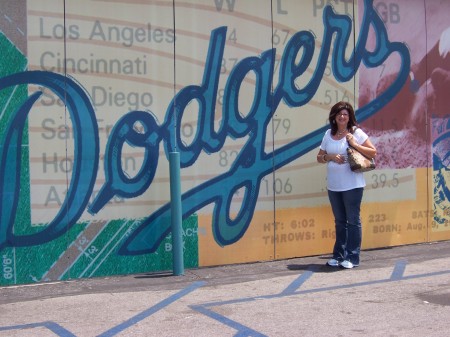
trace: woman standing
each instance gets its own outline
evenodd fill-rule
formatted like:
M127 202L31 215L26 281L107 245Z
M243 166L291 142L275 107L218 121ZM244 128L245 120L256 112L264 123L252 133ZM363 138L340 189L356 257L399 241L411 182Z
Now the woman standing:
M336 238L333 251L333 257L327 262L328 266L350 268L357 267L360 262L360 251L362 236L360 209L365 183L363 173L356 173L351 171L347 159L346 148L350 145L371 159L376 156L376 149L365 132L360 129L357 123L353 107L347 102L338 102L331 109L329 116L329 122L332 128L327 130L323 138L317 158L318 163L327 163L327 186L329 198L335 220Z

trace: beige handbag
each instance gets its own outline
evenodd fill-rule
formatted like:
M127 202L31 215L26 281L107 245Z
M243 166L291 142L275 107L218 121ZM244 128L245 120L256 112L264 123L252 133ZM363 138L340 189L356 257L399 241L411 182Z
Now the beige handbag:
M351 170L354 172L366 172L375 169L376 165L375 166L375 161L373 158L371 159L365 156L354 148L350 146L347 149L348 161L350 165Z

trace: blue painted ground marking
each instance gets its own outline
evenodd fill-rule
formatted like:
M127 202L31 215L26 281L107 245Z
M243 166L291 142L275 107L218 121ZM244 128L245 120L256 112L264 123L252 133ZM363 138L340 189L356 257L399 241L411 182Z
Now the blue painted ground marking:
M264 336L264 335L241 325L241 324L215 312L206 308L247 302L264 299L271 299L297 295L323 292L379 284L428 277L450 274L450 270L421 274L407 276L403 276L407 263L406 261L402 260L396 263L390 278L356 283L312 289L300 291L295 291L311 277L314 272L309 270L302 274L285 289L285 290L278 294L236 299L227 301L206 303L199 305L189 306L194 310L218 321L219 322L228 326L236 328L239 332L236 336L254 336L249 334L241 334L243 327L249 331L254 331L255 336Z
M400 261L398 262L397 262L391 275L391 280L398 280L402 278L406 267L407 263L406 261Z
M206 307L201 305L197 306L189 306L198 312L203 314L221 323L237 330L239 332L234 336L253 336L266 337L266 335L260 333L235 321L228 318L211 310L206 308Z
M163 308L185 296L195 290L204 285L206 282L201 281L194 283L190 286L171 296L152 307L142 312L126 321L111 329L97 336L100 337L107 337L116 335L120 333L124 330L128 328L146 318L155 313Z
M392 282L397 282L421 278L438 276L450 274L450 270L441 271L423 274L404 276L404 272L406 268L407 262L403 260L396 262L390 277L385 279L319 288L304 290L297 290L314 274L314 270L307 270L295 280L284 290L278 294L267 295L216 302L211 302L198 305L189 305L190 308L227 326L236 329L235 337L245 337L256 336L261 337L267 336L240 323L215 312L208 308L232 304L245 303L265 299L272 299L298 295L315 293L380 284ZM161 302L113 328L98 336L99 337L113 336L123 332L126 329L146 318L207 283L202 281L197 282L162 301ZM12 326L0 327L0 331L7 331L45 327L60 337L76 337L76 336L53 321L42 322Z
M282 291L280 295L285 295L292 294L305 282L313 275L313 272L308 270L302 274L293 282L283 291Z
M131 318L115 327L97 336L100 337L113 336L120 333L126 329L146 318L165 307L190 293L205 284L207 282L199 281L171 296L152 307ZM12 326L0 327L0 331L16 330L37 328L41 327L45 327L60 337L76 337L76 336L56 323L47 320L46 322L34 323Z
M58 336L63 337L75 337L77 336L73 334L56 323L51 321L47 321L45 322L35 323L19 325L12 326L0 327L0 331L18 330L27 329L39 328L44 327L53 332Z

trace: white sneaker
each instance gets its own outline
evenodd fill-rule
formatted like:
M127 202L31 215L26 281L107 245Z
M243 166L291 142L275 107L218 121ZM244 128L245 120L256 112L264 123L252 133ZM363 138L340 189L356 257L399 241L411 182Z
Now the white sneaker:
M354 268L355 266L354 264L349 261L345 260L341 262L340 265L342 267L348 269Z
M331 259L326 263L328 266L337 267L339 266L339 261L333 258Z

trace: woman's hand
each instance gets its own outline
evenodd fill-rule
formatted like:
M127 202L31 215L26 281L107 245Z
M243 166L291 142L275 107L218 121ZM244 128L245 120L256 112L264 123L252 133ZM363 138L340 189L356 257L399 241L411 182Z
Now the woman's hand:
M375 158L377 151L375 147L372 143L369 138L362 144L358 144L351 133L346 134L346 139L350 146L351 146L364 155L369 158Z
M350 146L351 146L355 148L359 145L355 140L352 134L350 133L349 132L346 136L346 139Z
M347 160L345 156L340 154L334 154L332 155L328 154L327 157L331 159L329 160L332 161L338 164L342 164L346 163L346 159Z
M317 161L320 163L325 163L333 161L334 162L338 164L343 164L347 162L347 159L345 155L337 154L327 153L323 150L320 150L317 156Z

